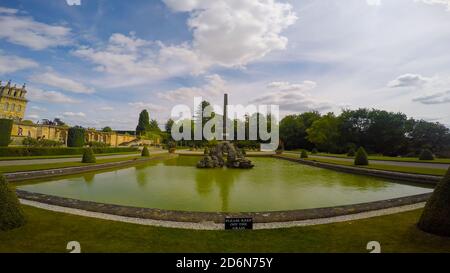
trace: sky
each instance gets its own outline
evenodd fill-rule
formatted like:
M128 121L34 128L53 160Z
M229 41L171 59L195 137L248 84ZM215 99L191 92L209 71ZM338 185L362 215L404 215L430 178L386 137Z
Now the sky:
M178 104L186 104L193 108L193 96L201 96L211 102L221 104L224 92L228 93L230 104L278 104L282 115L314 110L324 113L366 107L404 113L412 117L450 125L450 0L283 0L135 0L131 1L111 0L2 0L0 4L0 79L4 82L10 80L19 86L26 82L29 102L25 118L33 120L59 118L72 125L100 128L108 126L118 130L135 129L140 110L148 109L151 118L163 125L170 116L172 107Z

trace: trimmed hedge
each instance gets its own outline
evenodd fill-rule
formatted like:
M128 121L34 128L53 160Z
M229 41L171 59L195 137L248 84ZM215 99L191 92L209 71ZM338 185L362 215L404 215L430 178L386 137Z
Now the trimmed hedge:
M144 146L141 154L142 157L149 157L150 155L149 151L147 147L148 146Z
M83 154L82 161L80 162L85 163L96 163L96 159L92 150L90 147L85 149Z
M432 153L429 149L423 149L419 157L419 160L434 160L434 157Z
M85 144L85 134L86 130L84 128L76 127L72 127L68 129L67 146L70 147L83 147Z
M444 236L450 236L450 167L443 179L439 182L430 198L427 202L421 217L417 226L424 231L434 234Z
M304 159L308 158L308 154L307 154L306 150L302 150L301 153L300 158Z
M66 155L80 155L84 153L84 148L64 147L53 148L43 147L0 147L0 157L30 156L43 156ZM139 152L138 148L132 147L126 147L122 148L116 147L96 147L92 149L95 154L113 153L128 152Z
M0 119L0 147L6 147L10 144L11 140L11 133L13 124L13 120L9 119Z
M368 156L364 148L362 147L360 147L357 151L355 156L354 165L364 166L369 165Z
M9 230L23 226L26 222L24 214L22 210L18 199L14 191L9 188L5 178L3 175L0 175L0 230L4 231Z

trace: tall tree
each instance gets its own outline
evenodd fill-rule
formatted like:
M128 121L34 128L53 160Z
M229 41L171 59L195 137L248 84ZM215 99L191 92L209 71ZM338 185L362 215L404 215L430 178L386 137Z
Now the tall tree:
M314 143L319 149L324 150L328 152L336 152L339 139L340 135L339 133L340 119L336 117L333 113L329 113L323 116L319 119L313 122L313 124L306 131L308 135L307 138L310 142Z
M136 128L136 133L137 135L141 135L146 132L150 130L150 120L149 115L147 110L142 110L139 116L139 119L138 124Z
M174 124L174 120L170 118L171 119L168 119L165 125L165 132L169 134L171 134L171 131Z

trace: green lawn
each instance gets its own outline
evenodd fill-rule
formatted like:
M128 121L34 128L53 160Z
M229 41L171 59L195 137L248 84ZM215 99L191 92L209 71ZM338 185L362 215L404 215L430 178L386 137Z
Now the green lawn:
M129 157L102 159L99 156L96 163L81 163L81 158L79 162L63 162L59 163L41 164L26 165L4 166L0 166L0 173L8 173L24 171L43 170L50 169L81 166L92 165L104 163L117 162L131 160L143 157L139 156L131 156ZM162 155L152 155L149 157L160 156Z
M430 163L439 163L448 164L450 163L450 159L448 158L437 158L433 160L419 160L418 158L414 157L391 157L379 155L369 155L369 160L377 160L390 161L409 162ZM354 157L349 157L345 154L320 153L318 153L315 155L322 156L342 158L352 158ZM292 151L285 151L287 152L300 154L300 150L294 150Z
M400 166L386 165L374 163L370 163L369 166L354 166L353 162L344 161L330 157L331 158L309 158L305 160L334 164L339 165L356 167L363 168L375 169L379 170L394 171L398 172L411 173L430 175L437 175L441 176L445 175L446 171L445 169L414 167L404 166ZM294 154L284 153L283 156L299 159L299 155Z
M31 207L23 206L28 220L27 226L11 231L0 233L0 252L66 252L66 245L68 241L80 241L82 252L367 252L366 245L368 241L380 241L382 252L450 252L450 239L427 234L417 229L416 224L422 210L418 210L391 215L354 221L316 226L269 230L239 231L197 231L144 226L89 218L47 211Z
M56 155L50 156L52 155L38 156L24 156L4 157L0 157L0 161L15 160L21 160L40 159L48 159L67 158L81 158L83 154L78 154L80 155ZM118 155L136 154L140 152L138 151L134 151L132 152L109 153L106 153L96 154L96 156L101 157L101 156Z

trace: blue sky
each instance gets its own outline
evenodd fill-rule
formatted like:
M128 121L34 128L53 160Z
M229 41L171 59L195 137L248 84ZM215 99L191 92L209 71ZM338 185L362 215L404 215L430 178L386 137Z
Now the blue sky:
M27 84L30 102L25 117L33 120L60 117L69 123L99 128L109 126L118 129L134 129L139 111L147 107L151 117L162 123L169 117L171 108L180 103L192 105L194 96L200 95L213 102L220 103L223 92L229 93L231 103L247 104L251 103L278 104L283 115L311 110L339 112L343 108L373 107L394 111L401 111L413 117L450 124L450 15L450 0L400 0L396 1L376 0L301 0L297 1L265 0L193 0L189 1L169 0L136 0L132 1L102 0L7 0L0 3L0 79L4 82L10 79L17 85Z

